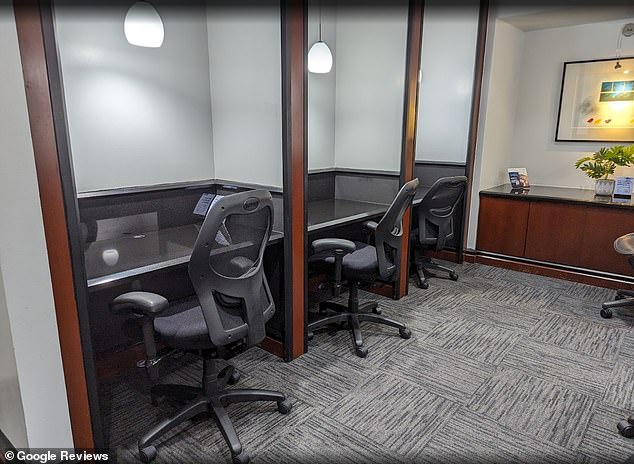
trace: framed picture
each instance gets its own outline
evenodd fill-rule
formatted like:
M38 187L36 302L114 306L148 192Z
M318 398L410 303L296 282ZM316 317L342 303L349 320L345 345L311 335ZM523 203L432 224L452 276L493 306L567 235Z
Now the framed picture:
M562 84L555 141L608 142L634 142L634 57L613 59L565 62L563 71Z

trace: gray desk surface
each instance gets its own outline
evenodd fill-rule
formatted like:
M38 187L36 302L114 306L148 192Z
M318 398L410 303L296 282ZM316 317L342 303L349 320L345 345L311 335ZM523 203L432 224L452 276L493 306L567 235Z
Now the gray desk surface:
M505 184L480 191L480 195L511 197L528 200L539 200L563 202L621 208L630 208L634 207L634 202L630 199L620 199L609 196L596 196L594 190L584 189L542 186L532 186L527 190L513 190L509 184Z
M89 288L96 287L100 285L188 262L198 234L199 226L195 224L163 229L134 236L130 235L90 243L86 249L84 255ZM269 244L280 240L284 237L282 232L272 231Z

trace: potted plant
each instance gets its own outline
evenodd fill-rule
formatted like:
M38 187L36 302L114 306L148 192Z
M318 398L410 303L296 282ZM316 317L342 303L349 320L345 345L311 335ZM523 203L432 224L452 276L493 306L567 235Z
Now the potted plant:
M583 157L575 162L575 167L582 170L589 177L596 180L595 187L595 191L596 195L603 195L610 196L613 194L615 181L608 177L614 174L617 166L622 166L626 167L634 164L634 145L630 146L613 146L609 148L604 147L590 156Z

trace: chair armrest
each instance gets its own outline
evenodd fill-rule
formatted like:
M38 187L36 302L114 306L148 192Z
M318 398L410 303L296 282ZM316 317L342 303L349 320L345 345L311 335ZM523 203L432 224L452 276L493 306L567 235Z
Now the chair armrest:
M364 227L365 227L375 232L379 224L373 221L366 221L368 222L364 223Z
M326 238L324 239L319 239L312 242L312 248L315 253L319 253L329 251L340 251L344 254L348 254L353 252L357 249L355 243L349 240L332 238Z
M123 294L115 298L110 304L111 311L116 314L124 314L129 313L140 314L151 317L154 317L166 309L169 305L168 300L162 296L154 293L146 292L136 291Z

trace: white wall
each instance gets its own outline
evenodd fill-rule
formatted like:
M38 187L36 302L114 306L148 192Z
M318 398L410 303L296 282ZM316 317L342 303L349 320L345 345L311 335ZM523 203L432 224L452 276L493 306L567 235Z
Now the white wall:
M69 447L73 446L49 270L30 133L22 74L13 12L8 5L0 10L0 99L0 171L0 215L2 219L0 230L0 429L16 447Z
M479 5L475 1L473 5L466 4L459 8L431 6L424 8L422 52L421 59L421 79L418 110L416 153L416 160L456 162L464 163L466 159L477 36Z
M583 155L596 151L607 143L554 142L563 66L563 61L570 61L614 57L617 35L625 23L633 22L634 18L615 21L524 32L524 45L520 67L517 110L515 114L512 147L508 155L508 164L527 168L531 183L536 184L570 187L594 188L594 182L574 167L574 162ZM622 54L626 56L634 54L634 38L623 38ZM618 170L617 174L634 176L634 168Z
M128 4L115 3L107 8L56 8L56 27L65 89L69 129L78 192L110 188L210 179L214 177L211 132L209 65L204 7L173 8L159 2L157 8L164 22L165 38L162 48L144 48L131 45L126 41L123 31L123 23Z
M400 0L392 6L371 8L362 13L357 9L338 9L337 16L335 62L336 67L335 162L337 167L357 169L400 171L400 164L403 115L407 19L407 2Z
M480 111L478 143L474 173L469 221L468 248L475 248L479 199L478 191L506 182L506 171L509 161L509 154L517 148L513 145L513 116L515 112L520 82L520 63L524 39L523 32L513 26L496 20L489 28L487 39L486 64L486 71L483 81L482 105Z
M322 5L322 40L328 44L333 54L333 66L331 72L324 74L308 73L308 170L329 169L335 167L335 113L336 91L336 78L337 68L336 59L338 55L336 35L336 7L332 5ZM319 27L320 7L319 2L311 2L309 7L308 24L308 41L309 47L319 40Z
M211 91L211 98L215 176L219 179L278 187L282 187L282 159L281 56L281 29L279 4L265 3L269 6L254 9L207 7L207 20Z

